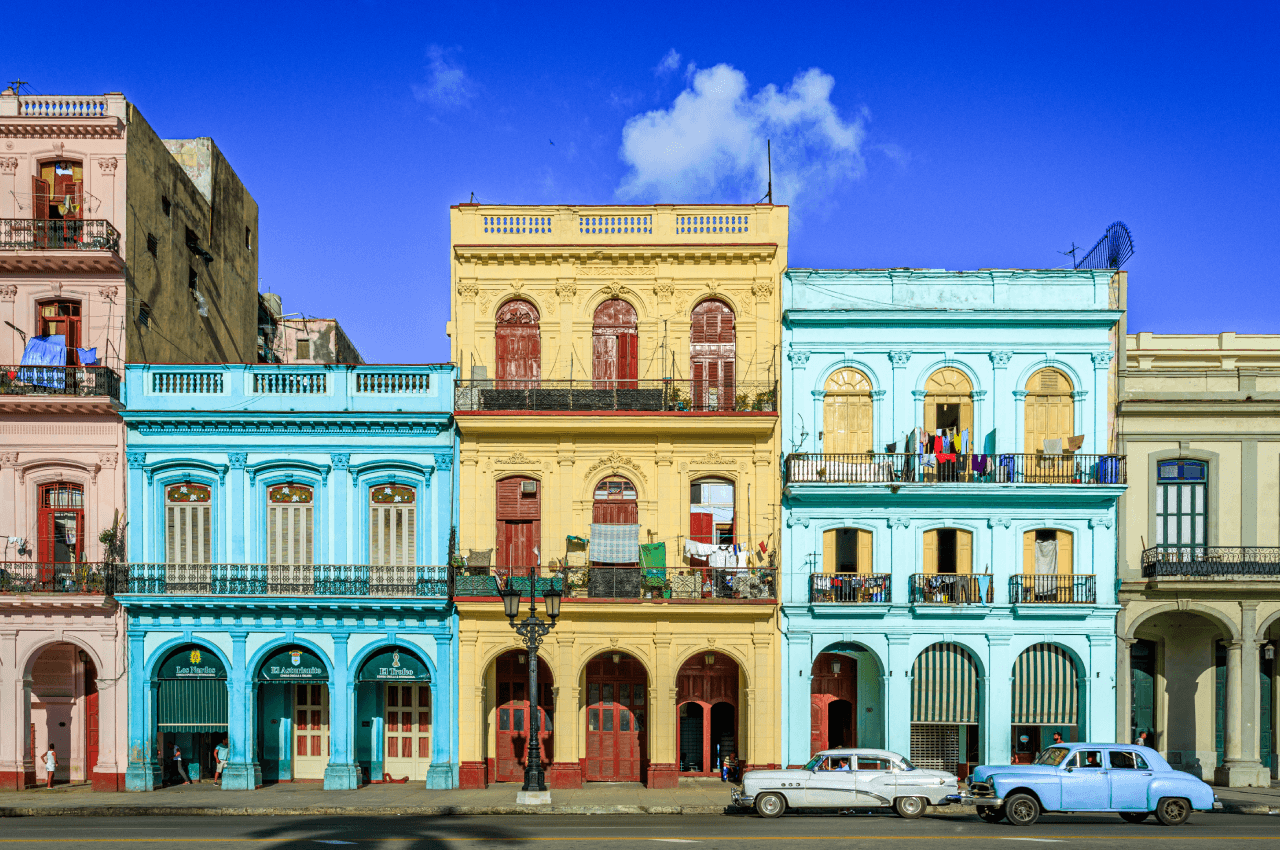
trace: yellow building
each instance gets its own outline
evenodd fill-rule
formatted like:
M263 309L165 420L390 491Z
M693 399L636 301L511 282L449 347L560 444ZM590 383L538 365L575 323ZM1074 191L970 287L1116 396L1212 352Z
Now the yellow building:
M461 782L464 788L521 778L530 705L523 654L495 596L499 583L513 578L527 588L532 571L564 587L563 615L540 652L539 694L551 787L575 787L585 780L643 781L652 787L673 787L679 775L715 775L730 754L749 767L778 763L776 554L779 514L777 395L780 330L780 277L787 264L787 208L774 206L504 207L461 205L452 210L452 356L462 369L454 403L461 441L459 552L467 560L454 579L460 621Z

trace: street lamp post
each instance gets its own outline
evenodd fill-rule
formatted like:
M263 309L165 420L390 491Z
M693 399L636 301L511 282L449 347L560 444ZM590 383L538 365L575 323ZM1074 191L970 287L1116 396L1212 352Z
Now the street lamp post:
M555 625L560 613L562 593L552 585L542 592L549 622L537 618L536 603L537 591L536 578L531 570L529 616L517 623L522 595L512 578L508 578L505 586L500 592L507 617L511 626L522 639L527 650L529 687L529 741L524 780L517 802L550 803L545 780L545 772L541 763L539 737L540 725L540 713L537 682L537 653L545 637Z

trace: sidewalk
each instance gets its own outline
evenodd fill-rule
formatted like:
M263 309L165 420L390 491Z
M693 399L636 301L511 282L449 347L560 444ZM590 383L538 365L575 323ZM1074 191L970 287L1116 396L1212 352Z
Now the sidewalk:
M433 791L414 784L373 785L354 791L324 791L318 783L275 784L254 791L224 792L211 783L172 787L148 793L94 793L85 785L0 793L0 817L58 816L237 815L413 815L424 816L530 814L726 814L739 812L729 804L729 785L715 780L682 780L676 789L648 789L637 783L592 783L582 789L552 791L552 806L516 806L517 784L503 784L480 790ZM1241 814L1280 814L1280 783L1270 788L1231 789L1214 788L1226 812ZM942 807L930 814L973 815L972 807Z

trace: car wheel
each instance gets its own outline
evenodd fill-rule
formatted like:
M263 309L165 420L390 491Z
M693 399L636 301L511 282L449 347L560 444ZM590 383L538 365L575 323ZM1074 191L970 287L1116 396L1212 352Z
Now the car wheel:
M1005 810L1003 806L999 807L981 807L977 809L978 816L985 822L995 824L1005 819Z
M1159 821L1166 826L1175 826L1183 824L1189 819L1192 810L1189 801L1183 798L1162 798L1157 805L1156 814Z
M1120 812L1120 817L1125 821L1129 823L1143 823L1149 816L1150 812Z
M1037 800L1029 794L1014 794L1005 800L1004 808L1006 821L1015 826L1030 826L1036 823L1041 813L1041 807Z
M895 799L894 803L894 807L898 815L906 819L913 819L918 818L923 815L929 802L925 798L919 797L900 797Z
M775 818L780 816L785 813L787 807L785 799L781 795L774 793L766 793L757 798L755 802L755 808L760 816L766 818Z

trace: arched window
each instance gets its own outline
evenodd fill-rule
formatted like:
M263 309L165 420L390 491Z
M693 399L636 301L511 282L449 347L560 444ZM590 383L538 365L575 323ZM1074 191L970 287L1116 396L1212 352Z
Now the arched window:
M37 325L40 336L54 335L63 337L66 348L66 365L80 365L77 349L81 346L81 302L77 300L51 300L39 302L37 306Z
M962 371L951 367L945 367L934 372L926 382L924 406L925 429L928 435L935 435L939 431L951 433L958 439L965 430L972 439L973 433L972 383Z
M691 352L692 403L695 411L733 410L735 403L736 336L733 310L724 302L717 299L709 299L698 304L692 311L690 336Z
M925 531L923 541L924 574L959 575L968 575L972 573L972 532L953 528L943 528Z
M826 382L823 407L824 421L822 440L823 453L830 454L868 453L873 450L872 406L871 385L866 375L856 369L846 368L833 373Z
M32 192L33 202L33 218L37 220L73 220L82 218L84 199L82 162L74 160L59 160L40 163L40 175L33 178Z
M1071 578L1073 574L1073 535L1068 531L1053 529L1037 529L1023 532L1023 575L1021 579L1021 590L1014 602L1066 602L1083 601L1074 598L1078 589Z
M78 484L59 482L41 486L39 491L38 530L38 559L42 564L64 563L76 563L84 560L84 521L83 488Z
M540 341L539 314L535 306L527 301L517 299L504 303L497 313L495 332L496 375L499 389L524 389L540 379Z
M371 565L416 565L416 490L411 487L393 484L385 484L370 488L370 527L369 548Z
M691 483L691 493L690 538L696 542L720 545L730 545L734 542L735 516L734 483L720 478L702 478Z
M313 507L314 493L311 487L289 483L270 487L267 492L267 564L301 565L313 563Z
M593 523L602 524L638 524L637 492L631 481L621 476L610 476L601 480L596 486L593 496Z
M637 313L632 305L621 299L609 299L599 305L594 313L592 378L596 389L635 389L638 375L638 354Z
M1026 383L1024 449L1029 454L1040 452L1059 454L1074 434L1074 406L1072 396L1073 385L1065 373L1055 368L1045 368L1032 374Z
M211 564L212 558L211 488L206 485L188 482L169 485L165 490L166 562L172 564Z

